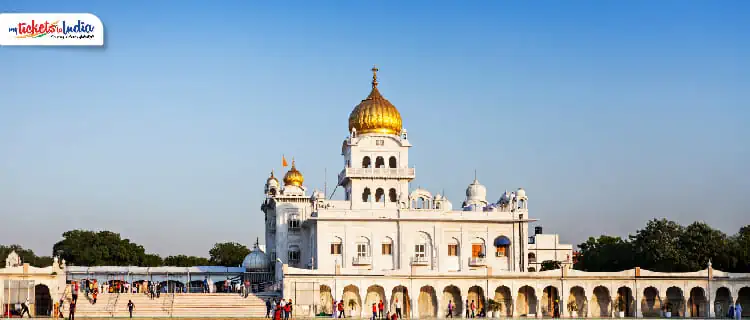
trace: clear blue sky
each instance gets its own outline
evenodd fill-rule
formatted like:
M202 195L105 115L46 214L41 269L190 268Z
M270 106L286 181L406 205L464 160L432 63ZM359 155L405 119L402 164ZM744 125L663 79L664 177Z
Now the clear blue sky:
M205 255L214 242L235 241L250 245L262 232L263 213L259 210L264 180L272 168L280 169L281 155L294 156L309 188L322 188L326 167L330 186L343 165L339 150L351 109L368 94L372 64L380 66L381 92L399 108L412 141L411 164L417 166L417 184L434 192L443 190L458 207L475 169L493 201L506 189L526 188L532 217L539 218L547 231L562 234L562 240L576 244L591 235L627 235L657 216L688 223L700 219L732 235L750 219L750 1L311 1L271 2L233 1L0 1L0 12L94 12L106 27L106 48L2 47L0 55L0 244L18 243L47 255L63 231L76 228L113 230L157 253Z

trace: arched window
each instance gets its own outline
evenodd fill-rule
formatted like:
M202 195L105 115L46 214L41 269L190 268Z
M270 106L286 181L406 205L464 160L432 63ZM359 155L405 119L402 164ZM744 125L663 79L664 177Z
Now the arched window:
M485 257L485 243L484 239L478 238L474 238L472 241L472 257Z
M342 245L342 239L338 237L334 237L334 238L331 242L330 247L330 251L331 255L342 255L343 248Z
M533 267L529 267L528 270L528 272L536 272L536 269Z
M384 158L382 156L378 156L376 159L375 167L378 168L384 168L385 166Z
M357 241L357 256L360 257L367 257L371 256L370 251L370 242L368 238L364 237L359 237Z
M365 156L362 161L362 168L370 168L371 166L371 162L370 157L366 156Z
M459 243L457 239L455 238L451 238L448 243L448 256L451 257L457 257L459 253Z
M424 209L426 205L426 202L424 198L420 197L416 199L416 209Z
M531 263L536 263L536 255L533 253L529 253L528 256L528 262Z
M390 202L396 202L398 201L398 197L395 189L393 188L392 187L389 191L389 197Z
M380 203L381 202L385 203L385 197L384 190L381 188L377 188L376 191L375 196L376 202Z
M495 256L498 257L506 257L508 254L508 249L511 243L508 237L504 236L500 236L496 238L495 237L494 243L493 243L496 249Z
M393 243L392 239L389 237L385 237L382 242L381 247L381 254L384 255L392 255Z
M270 193L272 196L276 196L277 193L276 188L272 188L270 189Z
M441 203L439 202L435 202L435 209L440 209L441 205Z
M362 201L365 202L370 202L371 194L371 192L369 188L365 188L362 195Z
M389 167L392 168L397 168L397 161L395 156L391 156L389 159Z

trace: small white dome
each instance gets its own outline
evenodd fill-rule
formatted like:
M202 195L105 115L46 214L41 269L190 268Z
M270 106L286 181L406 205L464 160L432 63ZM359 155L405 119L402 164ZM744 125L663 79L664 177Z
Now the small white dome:
M519 188L516 193L516 196L519 198L524 198L526 197L526 193L524 189L523 188Z
M244 268L248 271L255 270L260 270L267 269L270 265L268 258L265 253L261 250L256 241L256 243L252 251L245 257L243 261L242 266Z
M443 199L442 195L438 193L435 197L434 200L441 200Z
M466 192L467 201L475 200L482 201L486 201L486 187L480 184L476 177L475 180L467 187Z

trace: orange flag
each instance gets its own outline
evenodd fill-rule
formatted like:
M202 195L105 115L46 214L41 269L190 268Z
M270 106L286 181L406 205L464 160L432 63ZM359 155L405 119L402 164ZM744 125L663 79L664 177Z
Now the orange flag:
M284 167L288 166L288 165L287 161L283 155L282 156L282 167Z

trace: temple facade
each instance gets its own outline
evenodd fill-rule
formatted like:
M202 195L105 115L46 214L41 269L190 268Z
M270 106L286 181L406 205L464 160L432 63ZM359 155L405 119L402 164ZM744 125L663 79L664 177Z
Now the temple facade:
M716 308L727 310L729 303L750 298L747 274L729 274L708 268L700 273L664 274L637 269L611 273L591 273L572 270L572 245L560 243L557 234L544 234L539 227L529 234L529 223L536 221L529 213L529 194L522 188L503 192L491 199L476 175L466 188L465 198L455 204L445 195L420 188L410 189L410 182L416 178L416 171L409 161L410 140L397 108L382 96L378 88L377 69L373 68L371 93L356 106L349 116L348 135L341 144L342 169L338 175L337 191L343 192L344 200L334 200L317 190L309 191L304 184L304 177L294 159L281 182L271 173L265 184L265 199L260 207L265 214L267 255L277 264L277 278L283 281L284 297L294 297L298 313L309 315L332 312L332 300L345 302L347 315L369 317L372 304L383 301L389 311L401 300L405 317L445 317L449 303L455 306L454 315L464 314L472 303L477 314L482 310L493 316L551 316L557 303L562 316L658 316L673 312L677 316L713 316ZM541 272L544 261L556 261L562 268Z

